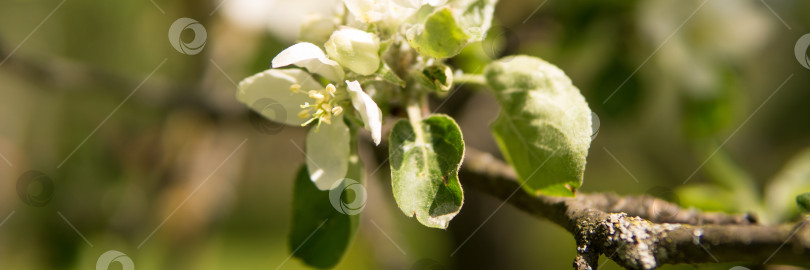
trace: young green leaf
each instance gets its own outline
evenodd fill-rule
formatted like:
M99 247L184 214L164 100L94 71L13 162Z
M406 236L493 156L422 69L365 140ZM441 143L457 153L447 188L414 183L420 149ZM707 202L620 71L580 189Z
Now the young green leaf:
M297 175L294 189L292 209L293 213L292 218L291 231L289 237L289 247L294 256L311 266L319 268L332 268L339 262L357 229L359 215L349 215L339 212L330 201L330 191L320 191L310 179L306 166L302 166ZM362 177L362 166L354 152L350 159L347 178L359 181ZM339 185L337 189L342 190L343 186Z
M800 193L810 191L810 147L793 157L765 188L765 202L772 222L779 222L786 221L797 214L797 211L794 207L794 200Z
M417 81L426 87L430 89L434 89L438 91L448 91L453 84L453 78L454 80L452 69L448 66L441 64L426 67L422 72L415 75Z
M456 17L459 25L471 38L470 42L482 41L491 26L495 7L497 0L458 0L453 3L457 7L456 12Z
M411 46L421 54L429 57L438 58L448 58L457 55L467 44L470 37L457 23L450 9L444 8L430 15L424 24L417 24L410 28L406 33L407 39Z
M393 191L396 202L402 211L409 216L416 216L417 220L425 226L444 229L449 225L449 221L458 213L463 203L463 192L458 179L458 170L463 158L465 148L460 129L453 119L445 115L435 115L418 122L410 122L406 120L401 120L395 124L390 133L389 150Z
M575 191L581 184L592 133L591 126L591 112L584 98L566 75L559 68L540 59L528 56L512 56L494 62L487 66L484 72L487 83L494 91L502 111L491 127L494 136L507 161L514 167L527 192L561 196L573 196Z

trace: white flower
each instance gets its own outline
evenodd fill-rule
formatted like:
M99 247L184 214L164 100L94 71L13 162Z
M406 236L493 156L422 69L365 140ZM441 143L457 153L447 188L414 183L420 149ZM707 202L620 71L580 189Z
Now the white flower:
M351 14L358 20L364 23L374 23L384 21L394 25L398 24L414 14L422 6L426 4L437 6L447 3L447 0L344 0L344 3Z
M256 31L269 31L269 34L284 42L294 42L302 33L298 30L309 14L318 14L324 16L334 15L335 7L342 7L342 0L298 0L294 1L284 0L230 0L226 1L221 1L221 13L218 10L217 14L222 14L224 18L238 27Z
M388 10L387 0L345 0L344 3L351 14L358 20L364 23L371 23L381 21L387 19L388 15Z
M318 125L309 130L306 142L307 164L311 179L319 189L326 190L345 177L348 168L351 135L342 115L344 108L340 105L350 101L362 119L366 128L370 130L375 143L379 144L381 139L382 113L376 103L362 89L359 81L343 81L345 75L340 64L326 57L321 49L311 43L301 42L284 50L272 60L273 68L247 78L240 82L236 98L271 120L285 124L305 126L317 120ZM325 87L313 78L310 73L318 74L332 82ZM277 68L292 65L306 68L309 72L299 69L279 69ZM380 61L374 49L377 65ZM345 82L345 88L341 82ZM360 44L366 46L370 44Z
M331 81L342 81L344 77L344 73L340 65L336 62L327 58L323 51L317 46L311 43L305 42L301 42L291 46L279 53L272 61L272 68L284 67L290 65L294 65L305 68L312 73L318 74Z
M296 69L270 69L263 72L256 74L241 81L238 88L237 95L237 100L251 107L258 103L261 99L270 99L281 105L284 111L280 113L276 111L265 108L252 108L267 118L274 121L290 125L302 125L306 120L299 117L294 114L301 110L300 105L306 103L311 99L307 96L289 90L298 86L298 88L314 89L323 88L309 74L302 70Z
M372 138L376 145L379 145L381 139L382 117L382 112L376 103L372 100L370 96L363 91L358 81L346 81L348 87L347 88L351 98L353 107L358 111L364 123L366 129L368 129L371 133Z
M327 125L322 125L316 128L311 128L307 134L306 143L307 166L311 179L320 190L328 190L337 182L343 179L347 175L350 150L350 134L349 129L345 124L341 118Z
M379 57L380 42L379 38L374 34L348 27L344 27L332 33L328 41L324 45L329 57L336 60L340 64L361 75L370 75L376 72L380 65L380 55Z

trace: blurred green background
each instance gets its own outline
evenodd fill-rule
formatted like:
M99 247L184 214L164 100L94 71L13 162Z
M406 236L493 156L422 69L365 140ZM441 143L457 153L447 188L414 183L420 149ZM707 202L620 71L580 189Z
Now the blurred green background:
M93 269L99 256L110 249L127 253L138 269L300 269L306 266L291 256L287 245L293 176L304 159L302 151L305 128L286 127L272 133L234 98L235 82L268 67L273 56L296 41L299 25L309 12L325 13L341 3L322 0L278 1L269 0L175 1L0 0L0 112L0 206L0 269ZM469 47L450 63L469 72L480 72L482 64L504 55L523 54L538 56L561 67L579 87L599 120L599 131L590 149L583 191L657 195L707 209L745 212L748 193L758 194L791 157L810 145L809 70L802 68L793 53L797 39L810 31L810 1L688 0L602 1L501 0L496 9L496 21L485 42ZM575 254L575 242L567 232L545 220L535 219L475 190L465 189L465 206L446 231L427 228L401 214L392 197L387 163L379 167L370 143L361 143L361 156L367 168L369 199L360 220L360 230L337 269L418 269L428 261L450 269L569 269ZM491 94L466 85L452 93L440 111L452 114L460 123L468 146L498 153L487 126L498 110ZM207 42L200 54L186 55L174 50L166 38L170 24L180 17L194 18L207 29ZM18 178L29 169L45 173L56 185L52 199L40 208L23 203L17 193ZM749 193L708 189L683 194L684 182L697 186L751 178ZM182 37L187 43L195 36L187 30ZM603 257L604 269L618 268ZM696 266L676 266L663 269L691 269ZM724 270L734 265L714 266Z

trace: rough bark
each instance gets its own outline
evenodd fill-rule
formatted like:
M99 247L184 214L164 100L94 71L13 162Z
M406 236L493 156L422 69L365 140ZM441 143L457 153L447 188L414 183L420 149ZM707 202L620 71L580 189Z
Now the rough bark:
M769 226L757 224L754 218L746 215L732 215L721 213L703 213L698 211L683 209L671 203L656 198L641 196L622 197L611 193L579 194L575 197L534 196L522 191L513 170L507 165L486 153L468 149L459 177L466 187L472 187L505 201L529 214L550 220L572 233L577 243L577 255L574 261L574 269L596 269L599 255L603 254L621 266L630 269L653 269L666 264L736 262L740 263L810 265L810 226L806 226L810 218L798 223Z

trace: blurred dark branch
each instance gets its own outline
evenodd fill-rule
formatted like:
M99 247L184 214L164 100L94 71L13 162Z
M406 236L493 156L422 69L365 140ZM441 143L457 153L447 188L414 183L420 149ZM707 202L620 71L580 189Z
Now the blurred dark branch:
M92 85L96 85L107 86L113 88L130 85L130 81L122 76L99 69L94 69L82 64L54 57L46 61L39 61L19 56L19 54L9 55L10 52L6 51L5 44L0 44L0 58L5 60L4 64L0 68L5 71L15 74L22 78L35 83L53 85L66 88L79 86Z
M10 56L7 45L0 42L0 61L6 60L0 67L0 71L9 73L29 82L41 85L41 89L51 91L77 89L86 89L90 86L111 90L124 97L139 85L146 76L139 78L127 76L83 63L57 57L50 57L46 60L39 60L21 55L17 53ZM175 109L187 107L193 108L210 116L219 116L223 114L222 110L213 106L199 95L190 94L195 86L176 84L156 78L152 78L141 87L149 90L152 96L140 95L134 99L140 99L143 103L154 107ZM159 96L153 94L158 92Z
M472 187L505 201L522 210L535 216L548 219L572 233L577 241L578 254L574 262L575 269L597 269L599 255L603 254L622 266L631 269L653 269L666 264L731 262L806 265L810 264L810 226L804 226L810 219L806 218L802 223L773 226L758 225L751 217L714 213L704 213L680 208L676 205L656 198L641 196L630 196L624 197L609 193L579 194L574 198L538 195L534 196L522 191L513 170L506 164L485 153L468 148L460 175L465 187Z

